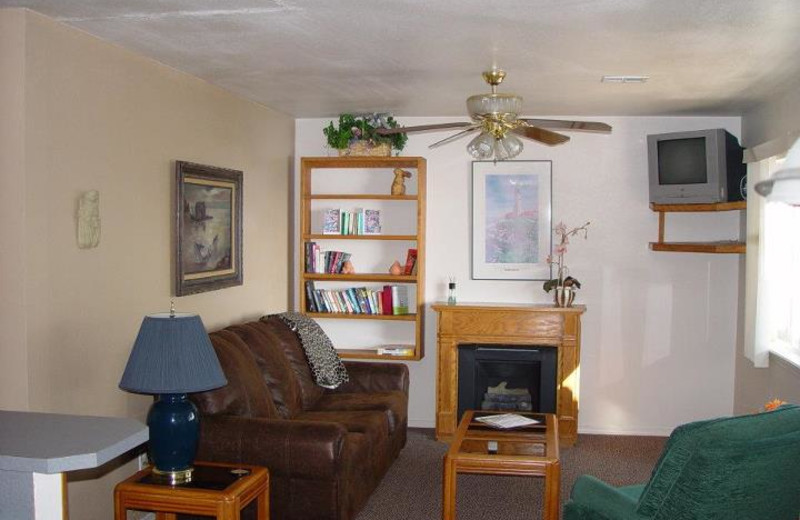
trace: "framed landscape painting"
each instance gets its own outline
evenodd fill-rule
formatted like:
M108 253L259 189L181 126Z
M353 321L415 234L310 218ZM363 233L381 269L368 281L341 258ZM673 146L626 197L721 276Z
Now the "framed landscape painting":
M472 165L472 279L518 280L546 280L551 278L551 269L546 260L551 250L551 175L552 163L548 161L474 161Z
M176 160L175 237L175 295L179 296L209 291L242 284L242 187L243 173L238 171Z

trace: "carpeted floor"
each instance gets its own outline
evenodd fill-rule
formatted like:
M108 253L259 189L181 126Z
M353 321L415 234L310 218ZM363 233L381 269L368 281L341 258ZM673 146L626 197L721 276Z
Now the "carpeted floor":
M437 520L441 518L442 458L447 450L447 444L434 441L433 430L411 429L407 445L356 520ZM624 485L646 482L666 439L659 437L580 435L577 446L561 449L561 493L562 503L567 500L574 481L582 474L592 474L613 485ZM482 475L459 475L457 494L457 520L537 520L541 518L543 485L540 478L510 477Z

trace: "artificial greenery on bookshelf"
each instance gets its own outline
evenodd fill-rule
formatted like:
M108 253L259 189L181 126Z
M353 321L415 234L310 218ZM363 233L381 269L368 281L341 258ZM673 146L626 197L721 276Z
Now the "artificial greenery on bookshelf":
M408 138L405 133L401 133L383 136L376 133L377 128L395 128L399 125L392 115L385 113L377 113L361 115L346 114L340 114L337 127L332 121L323 131L329 147L337 149L345 149L356 141L368 141L374 144L389 143L394 150L403 150Z

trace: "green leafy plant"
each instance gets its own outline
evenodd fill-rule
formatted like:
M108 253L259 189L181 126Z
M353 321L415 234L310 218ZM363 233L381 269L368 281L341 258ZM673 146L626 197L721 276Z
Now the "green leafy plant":
M327 139L328 146L337 149L346 149L352 142L366 140L373 144L389 143L394 150L403 150L408 138L404 132L390 135L380 135L375 132L380 128L395 128L399 125L391 115L383 113L363 115L341 114L339 117L338 126L334 126L334 122L330 122L323 132Z

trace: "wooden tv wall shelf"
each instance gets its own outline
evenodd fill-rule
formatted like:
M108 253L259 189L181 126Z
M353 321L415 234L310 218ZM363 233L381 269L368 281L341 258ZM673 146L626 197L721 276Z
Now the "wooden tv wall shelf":
M745 242L732 241L686 242L664 242L666 213L693 212L712 212L742 210L746 210L746 201L737 201L735 202L684 204L661 204L651 203L650 208L654 211L659 213L659 220L658 241L649 243L650 249L654 251L671 252L716 253L725 253L742 254L746 252Z
M372 321L382 324L401 323L413 329L414 341L407 346L413 347L413 354L403 356L378 354L377 348L347 348L336 345L337 351L342 358L361 360L375 359L405 361L421 360L424 355L424 307L426 160L421 157L305 157L301 158L300 228L299 253L299 282L300 312L318 320L351 320L353 331ZM371 249L380 250L381 244L404 242L417 249L417 272L411 275L392 275L388 273L359 273L351 274L315 273L305 272L304 243L314 241L341 241L343 248L348 240L368 244ZM347 235L322 234L312 231L312 205L313 201L336 201L348 208L371 201L395 201L403 205L416 205L416 218L413 224L414 234ZM409 314L395 315L308 312L305 282L319 282L321 287L332 282L344 282L348 284L380 286L384 284L416 286L416 301L409 301ZM364 170L375 176L384 176L386 192L355 193L348 191L337 193L315 193L312 189L312 178L314 172L327 169ZM416 183L416 194L392 195L388 193L392 180L392 171L395 167L413 169L413 177L406 184ZM384 258L383 264L390 265L392 258ZM381 219L390 219L390 215L383 215Z

